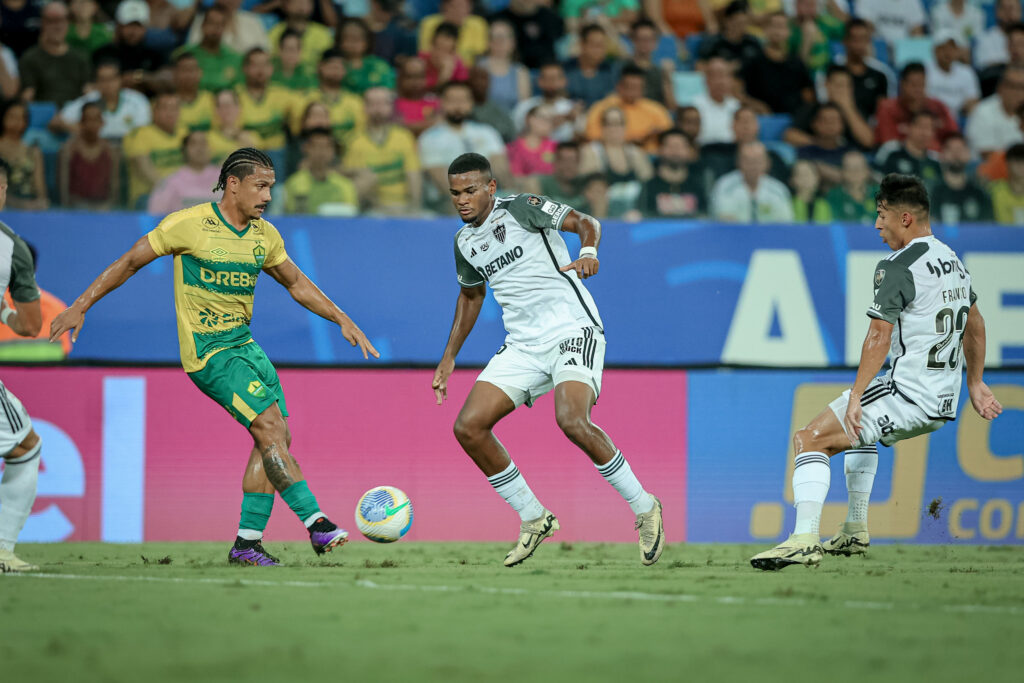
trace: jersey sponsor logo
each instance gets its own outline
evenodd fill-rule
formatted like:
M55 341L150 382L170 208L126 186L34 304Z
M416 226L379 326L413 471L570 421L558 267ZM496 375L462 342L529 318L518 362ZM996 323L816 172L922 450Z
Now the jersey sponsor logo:
M961 279L966 279L966 274L961 264L956 259L947 261L937 258L936 261L937 265L933 266L931 261L926 262L928 270L931 274L937 277L955 272L958 273Z
M538 197L530 194L527 198L527 203L533 206L539 206L542 204L542 200Z
M204 227L214 228L218 228L219 226L218 220L210 216L203 218L202 223Z
M215 271L204 267L200 267L200 278L202 282L214 285L236 287L255 287L257 275L248 273L249 272L231 271ZM258 259L258 264L262 267L262 259Z
M895 431L895 425L892 420L888 415L883 415L876 419L877 424L880 429L882 436L886 436Z
M209 308L204 308L198 312L199 322L208 327L216 327L220 325L235 323L239 323L248 324L248 319L241 315L227 313L221 314Z
M498 241L498 242L503 244L505 242L506 232L506 227L503 223L498 225L492 230L493 234Z
M586 340L582 337L565 340L559 344L559 352L561 356L567 353L576 354L582 354L585 341Z
M490 244L489 243L485 243L480 246L481 251L487 251L489 248Z
M558 204L550 201L545 201L541 207L541 211L550 215L554 215L558 209Z
M874 279L874 284L877 289L881 284L884 279L886 273L885 269L880 268L876 271Z
M258 242L252 251L257 267L262 268L265 261L266 251L265 247L263 247L261 243Z
M488 279L505 267L515 262L523 256L524 251L522 246L516 246L515 248L507 251L495 259L477 269L484 277Z

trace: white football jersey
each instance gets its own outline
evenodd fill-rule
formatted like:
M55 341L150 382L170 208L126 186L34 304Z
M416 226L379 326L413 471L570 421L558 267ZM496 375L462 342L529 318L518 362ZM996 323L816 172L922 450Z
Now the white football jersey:
M957 412L963 367L962 345L969 309L976 299L969 274L953 250L933 236L917 238L879 263L874 277L875 297L867 315L894 323L890 352L891 365L888 375L895 393L921 408L930 419L954 420Z
M459 284L465 288L489 284L496 300L502 308L507 343L539 344L555 340L583 327L603 328L594 300L574 271L562 272L558 269L573 261L558 230L573 207L538 196L522 194L496 199L492 211L480 226L466 225L455 234L455 260Z

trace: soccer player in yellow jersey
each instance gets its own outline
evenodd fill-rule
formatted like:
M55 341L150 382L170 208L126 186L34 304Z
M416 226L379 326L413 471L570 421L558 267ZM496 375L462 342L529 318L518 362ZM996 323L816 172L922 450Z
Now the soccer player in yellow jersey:
M255 442L242 480L243 498L240 530L228 557L231 563L267 566L279 564L260 542L271 512L275 489L306 526L315 552L320 555L347 541L347 532L330 522L320 509L289 449L291 440L284 395L276 371L249 331L254 290L259 271L266 271L289 291L293 298L309 310L339 325L344 338L367 355L380 356L360 328L290 260L279 232L263 217L276 177L269 156L254 148L241 148L229 155L222 165L218 186L224 193L220 202L204 204L171 214L106 269L51 325L51 342L73 328L73 341L80 333L87 310L158 256L174 254L175 300L182 365L194 383L248 429Z

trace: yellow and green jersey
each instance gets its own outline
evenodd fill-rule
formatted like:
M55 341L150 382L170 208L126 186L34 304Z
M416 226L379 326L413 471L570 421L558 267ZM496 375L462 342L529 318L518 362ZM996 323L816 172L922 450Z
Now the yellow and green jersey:
M393 125L388 127L387 133L379 144L365 132L359 134L352 140L345 157L343 165L348 168L368 168L375 174L377 181L377 194L380 205L403 205L409 202L407 179L407 171L419 171L421 167L414 138L408 130Z
M179 128L173 133L168 133L154 124L150 124L136 129L126 136L123 143L124 153L128 159L139 156L147 156L155 167L161 179L165 178L183 165L183 157L181 145L186 130ZM134 206L138 199L152 191L153 187L149 180L130 167L129 172L129 207Z
M180 100L179 126L183 127L190 131L200 130L207 131L211 128L215 108L214 97L210 92L200 90L195 98L191 101Z
M291 91L277 85L269 85L265 90L262 98L256 99L243 85L237 89L241 110L241 123L243 128L256 134L266 149L275 150L283 148L286 144L285 126L290 112L299 98Z
M255 285L261 269L279 265L288 259L283 240L275 227L264 219L253 220L239 231L224 219L215 203L206 203L170 214L147 237L157 255L174 254L174 288L181 361L185 371L191 373L203 369L210 357L221 350L240 346L252 341L249 325L252 315Z
M313 102L321 102L328 108L332 132L342 145L348 145L351 140L365 128L365 112L362 97L342 90L337 97L333 97L321 90L315 90L296 103L292 113L292 132L296 135L301 134L301 122L302 116L309 104Z

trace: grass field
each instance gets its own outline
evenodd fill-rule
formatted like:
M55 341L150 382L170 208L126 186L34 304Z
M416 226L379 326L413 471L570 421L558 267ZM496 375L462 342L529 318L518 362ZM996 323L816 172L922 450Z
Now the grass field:
M0 575L0 680L30 683L57 681L219 681L236 680L511 681L682 680L705 681L1020 681L1024 664L1024 547L877 546L867 558L827 558L819 569L792 568L776 573L755 572L745 560L761 547L732 545L671 545L654 568L640 567L635 545L559 544L553 539L520 567L509 570L499 564L507 548L499 544L402 543L386 546L355 542L321 560L301 544L267 544L292 566L266 569L228 567L225 544L19 545L19 555L43 565L41 576Z

